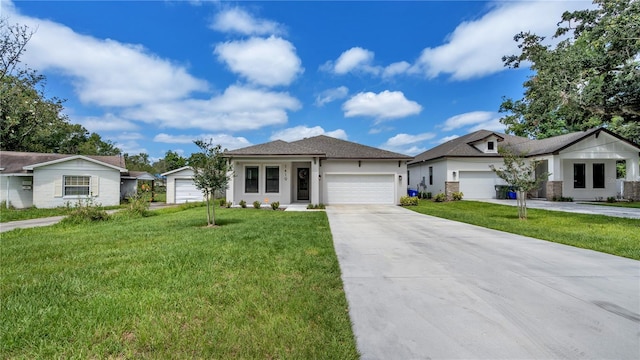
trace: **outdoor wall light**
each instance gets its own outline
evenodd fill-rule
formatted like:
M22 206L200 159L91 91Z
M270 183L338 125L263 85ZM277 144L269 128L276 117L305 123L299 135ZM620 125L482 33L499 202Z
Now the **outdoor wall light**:
M402 181L402 175L399 175L398 179L399 177L399 181Z
M457 175L456 171L453 171L453 179L455 180Z

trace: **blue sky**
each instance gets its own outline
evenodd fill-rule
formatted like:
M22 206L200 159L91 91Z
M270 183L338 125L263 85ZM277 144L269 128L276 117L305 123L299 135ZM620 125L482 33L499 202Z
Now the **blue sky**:
M125 152L132 154L143 152L160 159L169 149L187 156L196 150L193 139L211 139L229 150L278 139L288 141L323 134L414 156L449 139L480 129L503 131L498 110L503 97L522 98L522 84L530 73L528 69L504 69L501 56L519 53L512 36L523 30L551 37L563 11L593 7L588 1L484 1L330 2L302 1L298 2L120 1L1 1L1 15L36 30L23 57L23 63L47 76L46 95L67 99L64 110L70 119L114 142Z

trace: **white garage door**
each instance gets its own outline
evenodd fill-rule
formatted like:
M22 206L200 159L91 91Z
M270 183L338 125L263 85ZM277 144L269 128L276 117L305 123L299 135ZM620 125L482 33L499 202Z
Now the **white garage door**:
M394 175L388 174L383 175L343 174L327 174L323 180L325 184L325 198L324 202L327 204L396 204L395 198Z
M478 199L495 198L495 185L504 183L491 171L460 171L459 178L460 190L464 195L463 199Z
M175 199L176 203L194 202L203 201L203 195L201 191L196 188L194 182L189 179L175 179Z

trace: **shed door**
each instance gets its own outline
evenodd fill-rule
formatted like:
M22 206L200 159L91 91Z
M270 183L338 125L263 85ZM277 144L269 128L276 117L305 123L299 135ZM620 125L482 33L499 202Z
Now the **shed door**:
M196 188L194 182L190 179L175 179L175 199L176 203L194 202L203 201L203 195L201 191Z
M463 199L483 199L496 198L495 185L504 183L491 171L461 171L459 175L459 180L460 190L463 194Z
M325 191L324 202L327 204L396 204L395 197L394 175L388 174L327 174L323 180L325 183Z

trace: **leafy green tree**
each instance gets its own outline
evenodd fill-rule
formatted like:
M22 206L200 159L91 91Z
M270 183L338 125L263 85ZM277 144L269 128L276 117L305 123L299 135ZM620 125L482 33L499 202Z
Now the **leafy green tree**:
M215 206L211 207L214 193L227 189L231 174L232 169L231 165L223 155L223 151L220 145L213 145L212 141L197 140L193 142L200 148L199 155L190 157L194 159L189 165L193 168L194 174L194 182L197 188L201 190L205 196L207 204L207 226L215 226Z
M183 157L179 154L176 152L170 150L166 152L164 160L165 160L166 170L167 171L178 169L187 165L187 159Z
M63 101L55 97L47 98L44 91L45 85L45 77L34 70L20 67L20 57L26 50L26 46L32 34L25 25L9 25L6 19L0 19L0 150L95 155L110 155L119 154L120 150L111 142L102 140L100 136L89 132L79 124L71 124L68 118L63 112Z
M529 64L534 74L524 82L524 97L519 100L504 98L499 111L506 114L500 121L507 126L508 131L516 135L537 138L544 138L598 126L604 126L636 142L640 141L640 0L594 0L599 8L564 13L554 38L568 37L554 46L543 45L543 37L527 32L517 34L515 38L522 50L521 54L502 57L506 67L516 68Z
M500 168L490 165L491 170L499 177L505 181L509 185L516 189L517 195L517 199L518 215L520 219L527 219L527 206L526 201L528 192L537 189L543 180L549 177L549 173L538 174L536 178L536 167L539 161L531 160L527 162L525 159L525 154L518 154L506 148L501 147L497 150L503 157L504 167Z
M145 153L141 153L133 155L126 153L125 152L124 157L126 165L128 170L141 171L149 172L150 173L154 173L154 169L151 162L149 155Z

